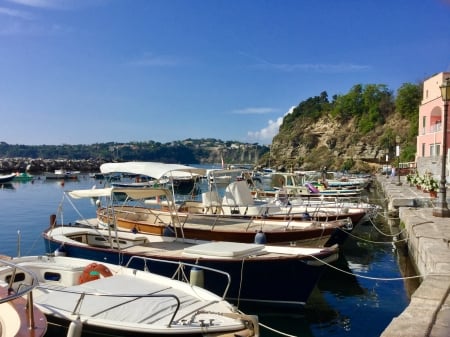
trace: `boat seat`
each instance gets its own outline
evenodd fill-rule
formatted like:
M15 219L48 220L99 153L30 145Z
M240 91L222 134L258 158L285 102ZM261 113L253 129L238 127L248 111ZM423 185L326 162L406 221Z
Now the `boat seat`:
M252 244L233 242L224 242L218 241L216 242L210 242L208 243L195 245L184 249L183 254L202 256L202 255L220 257L228 258L243 257L262 254L264 253L263 249L265 245L256 244Z

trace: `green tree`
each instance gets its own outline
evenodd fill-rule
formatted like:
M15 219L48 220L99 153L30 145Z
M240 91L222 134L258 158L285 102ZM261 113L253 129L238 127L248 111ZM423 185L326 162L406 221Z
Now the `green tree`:
M421 102L422 96L422 86L410 83L404 83L397 91L397 96L395 102L396 111L404 118L411 120L409 121L417 120L419 113L419 107Z

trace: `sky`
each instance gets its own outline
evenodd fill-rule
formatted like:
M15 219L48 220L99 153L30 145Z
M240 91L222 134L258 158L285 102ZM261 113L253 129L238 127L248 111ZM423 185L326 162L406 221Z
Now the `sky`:
M153 141L165 143L177 140L211 138L229 141L269 144L278 131L284 116L302 101L326 91L329 97L346 94L355 84L384 84L395 93L405 83L419 83L437 73L450 70L450 0L0 0L0 142L27 145L46 145L144 142Z

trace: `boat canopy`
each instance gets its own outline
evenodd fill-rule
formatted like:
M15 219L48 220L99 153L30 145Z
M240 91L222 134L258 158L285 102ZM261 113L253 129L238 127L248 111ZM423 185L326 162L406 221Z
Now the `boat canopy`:
M197 168L185 165L177 164L171 164L156 162L124 162L122 163L105 163L100 166L100 171L103 173L127 173L143 175L151 177L155 179L160 179L166 176L169 177L204 176L207 170L201 168Z
M68 192L69 196L75 199L88 198L110 197L114 193L122 193L133 199L143 199L161 196L166 196L170 201L171 195L170 190L163 188L118 188L110 187L112 188L92 189L74 190Z

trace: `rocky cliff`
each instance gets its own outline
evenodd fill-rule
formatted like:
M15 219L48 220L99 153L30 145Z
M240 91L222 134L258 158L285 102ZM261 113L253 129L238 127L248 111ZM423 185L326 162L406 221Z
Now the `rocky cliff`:
M274 137L271 147L270 158L264 158L271 166L281 169L294 170L298 169L307 170L316 170L325 166L331 170L339 170L348 169L358 171L370 171L385 163L386 152L391 162L395 157L395 137L400 136L401 146L415 147L415 137L411 137L411 126L409 121L401 118L398 114L394 113L386 119L384 124L376 127L369 132L363 135L359 133L354 119L344 123L339 122L328 115L323 116L313 123L300 120L296 121L293 126L288 129L280 128L279 134Z

